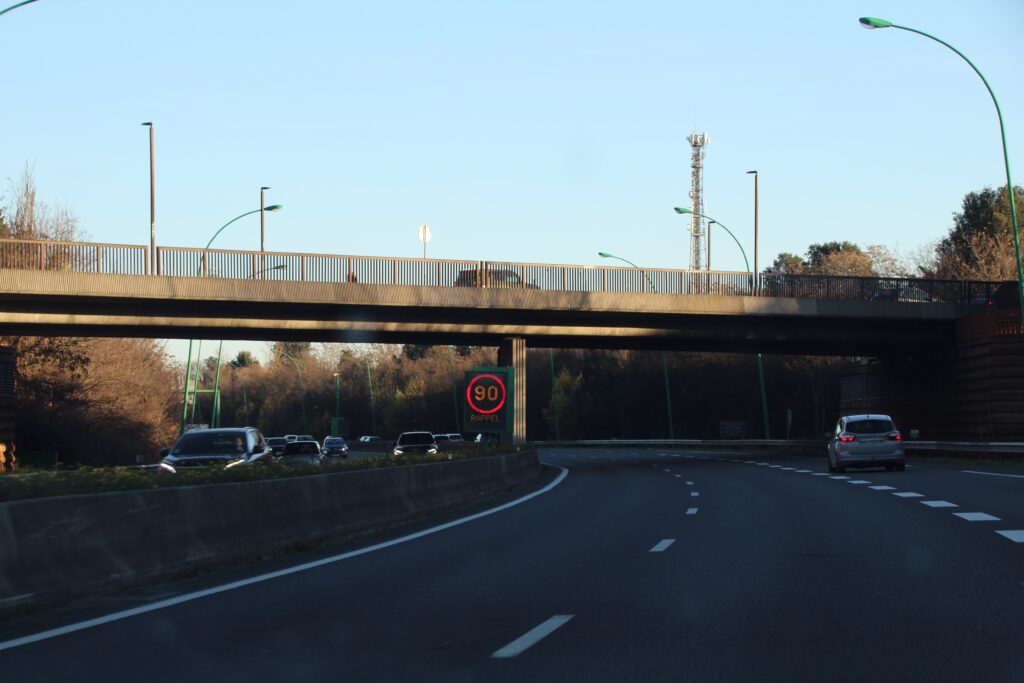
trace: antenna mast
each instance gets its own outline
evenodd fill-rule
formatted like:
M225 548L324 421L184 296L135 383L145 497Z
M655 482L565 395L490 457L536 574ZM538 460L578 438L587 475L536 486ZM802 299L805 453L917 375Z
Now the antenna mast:
M689 268L694 271L703 269L705 247L704 243L705 229L704 219L697 214L704 214L704 207L702 187L702 178L703 162L705 154L704 146L710 142L710 137L707 133L698 134L694 132L687 138L692 148L692 186L689 194L693 213L691 215L691 255Z

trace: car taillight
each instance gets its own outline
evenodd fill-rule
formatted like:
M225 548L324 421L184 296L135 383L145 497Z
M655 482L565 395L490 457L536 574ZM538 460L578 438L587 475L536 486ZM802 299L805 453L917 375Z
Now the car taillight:
M855 435L847 434L844 433L839 436L839 441L846 443L855 441Z
M887 435L888 439L896 441L901 441L902 439L901 433L897 431L893 431Z

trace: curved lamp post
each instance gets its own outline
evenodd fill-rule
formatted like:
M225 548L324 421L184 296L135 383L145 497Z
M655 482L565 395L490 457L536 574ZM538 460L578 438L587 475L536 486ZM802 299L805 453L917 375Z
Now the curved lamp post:
M24 0L24 1L17 3L6 8L0 11L0 15L4 14L18 8L32 3L38 0Z
M301 405L303 424L303 433L309 433L308 427L305 403L306 386L301 372L301 368L295 358L278 346L275 350L279 354L290 361L296 369L302 392L300 396L301 400Z
M762 353L758 352L756 355L758 369L765 439L771 439L765 384ZM691 214L699 216L708 220L712 220L728 233L736 243L740 250L747 270L750 272L750 268L748 259L742 245L733 233L721 222L708 216L694 212L688 208L675 207L674 210L679 215ZM757 273L752 273L752 286L751 291L754 292L756 284Z
M213 234L204 249L208 250L214 241L225 228L244 217L264 211L277 211L284 207L280 203L265 208L257 209L240 214L223 225ZM185 379L183 393L183 408L180 433L183 433L187 411L187 400L189 384L189 380L191 373L191 357L193 340L190 338L185 373ZM214 405L213 418L214 426L219 426L219 389L220 369L223 341L221 340L218 351L216 376L214 392ZM203 253L203 263L198 274L205 274L206 254ZM197 370L196 385L193 389L193 402L195 402L198 385L198 368Z
M1022 266L1019 229L1015 201L1015 195L1011 177L1004 123L1000 107L995 94L981 71L960 51L948 43L932 35L916 29L895 24L886 20L870 17L860 17L859 22L865 29L895 28L918 34L939 43L954 52L967 63L982 81L991 97L996 110L1001 136L1004 164L1007 183L1007 192L1013 229L1018 283L1018 295L1022 318L1024 318L1024 270Z
M667 413L669 434L670 439L675 439L674 433L673 416L671 402L670 386L667 365L667 359L666 354L663 350L661 354L662 359ZM598 255L603 258L612 258L623 262L641 271L651 288L652 292L656 292L656 289L644 271L639 268L636 264L626 259L607 252L598 252ZM553 372L553 359L552 361L552 374Z

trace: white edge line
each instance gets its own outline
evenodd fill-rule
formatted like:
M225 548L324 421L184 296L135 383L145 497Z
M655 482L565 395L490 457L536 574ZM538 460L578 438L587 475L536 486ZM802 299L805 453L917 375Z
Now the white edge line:
M562 472L557 478L540 490L493 508L394 539L352 551L245 579L159 601L146 605L122 611L6 641L0 642L0 651L6 650L83 630L240 588L327 565L380 550L440 532L511 508L552 490L564 480L570 471L566 468L557 466Z
M526 633L493 653L491 658L508 658L517 656L559 628L572 619L574 615L555 615Z

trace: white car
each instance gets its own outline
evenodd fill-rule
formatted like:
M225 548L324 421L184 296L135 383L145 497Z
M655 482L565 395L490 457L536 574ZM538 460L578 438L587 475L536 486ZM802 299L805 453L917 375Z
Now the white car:
M864 467L883 466L890 471L905 471L905 451L901 433L897 430L890 416L879 414L847 415L839 419L828 445L828 466L830 472L845 472L847 467Z

